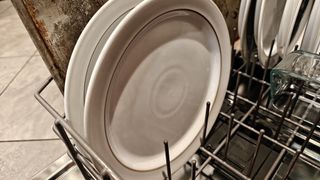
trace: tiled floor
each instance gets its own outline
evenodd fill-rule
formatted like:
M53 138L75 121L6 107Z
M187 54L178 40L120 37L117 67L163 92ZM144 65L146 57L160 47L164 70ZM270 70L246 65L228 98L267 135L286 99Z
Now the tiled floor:
M51 130L53 119L35 99L33 95L36 90L49 75L49 73L44 64L35 47L10 1L5 0L0 2L0 125L0 179L29 179L36 173L44 168L53 161L65 153L66 149ZM57 87L53 83L44 91L44 95L61 113L63 110L63 99Z

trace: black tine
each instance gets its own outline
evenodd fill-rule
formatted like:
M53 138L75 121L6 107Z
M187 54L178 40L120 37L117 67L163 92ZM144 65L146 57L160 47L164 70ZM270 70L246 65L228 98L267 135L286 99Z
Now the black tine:
M275 139L277 140L278 137L284 122L285 118L287 117L288 113L287 113L291 104L292 99L293 95L294 94L291 94L290 93L289 98L286 104L283 112L281 118L280 123L277 128L274 138Z
M292 102L291 108L289 112L287 117L291 117L291 116L296 105L298 101L300 94L301 96L302 89L304 85L304 81L301 81L299 85L299 87L296 92L296 94Z
M203 133L202 142L202 146L204 146L206 142L206 137L208 122L210 110L210 105L211 105L209 101L206 103L206 105L205 120Z
M306 139L302 145L300 149L301 149L301 152L303 152L305 148L312 136L316 128L320 121L320 118L318 118L318 119L313 125Z
M168 141L166 140L164 140L165 156L166 160L167 172L168 180L171 180L172 179L171 174L171 170L170 159L169 148Z
M54 124L54 126L58 132L63 141L67 147L68 151L69 151L72 158L78 167L81 173L84 177L86 179L91 179L90 176L85 169L83 165L80 161L77 156L77 152L74 148L74 147L71 142L65 130L58 120L56 120Z
M234 92L234 94L233 103L231 108L231 112L234 112L234 110L236 103L238 94L238 90L239 88L241 75L239 71L237 74L236 85Z
M192 178L190 179L195 180L196 178L196 162L194 159L192 162L192 172L191 170L192 174L191 173Z
M288 165L288 169L283 179L286 180L289 176L297 160L301 153L301 151L299 150L297 150L293 158L290 162L289 167Z
M249 166L248 173L247 175L250 176L252 172L254 164L256 160L261 144L262 139L264 134L265 134L265 130L261 129L259 133L259 135L256 146L255 151L253 155L253 157L251 161Z
M263 77L262 80L265 80L267 73L270 63L270 61L271 57L275 42L275 40L273 40L271 44L271 46L268 57L264 71Z
M228 128L225 147L225 152L224 157L226 161L227 159L227 155L229 147L231 135L232 128L234 117L234 113L231 113L228 124Z

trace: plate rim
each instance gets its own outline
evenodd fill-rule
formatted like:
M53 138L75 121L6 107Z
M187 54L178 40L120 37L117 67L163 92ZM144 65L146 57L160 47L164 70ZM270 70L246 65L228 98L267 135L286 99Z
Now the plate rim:
M287 51L287 46L289 45L295 23L297 17L303 0L287 0L286 3L283 14L281 18L280 27L279 26L279 31L276 38L277 38L277 51L280 57L284 57ZM292 12L292 10L294 7L294 12Z
M320 12L320 2L319 0L315 0L310 15L309 20L306 26L304 37L303 37L300 49L302 50L309 51L313 53L316 53L317 50L320 45L320 24L319 20Z
M85 83L87 79L87 70L91 63L95 63L97 61L92 59L95 52L96 53L101 53L96 51L96 47L101 43L106 43L100 41L104 35L108 30L113 23L128 11L134 8L134 7L143 0L132 0L128 1L122 0L110 0L103 5L92 17L87 24L80 35L73 50L67 69L64 93L64 107L66 118L72 127L84 138L84 125L85 127L84 118L84 90Z
M258 25L257 36L258 34L257 48L260 65L264 68L268 69L269 68L273 67L277 62L278 61L277 46L276 38L277 34L276 33L274 39L275 41L273 47L273 53L270 58L269 66L267 67L266 67L269 53L268 51L268 55L265 51L265 49L263 46L263 39L262 37L264 28L262 28L263 24L264 16L266 8L266 6L265 8L267 2L269 3L272 1L270 0L261 0L261 6ZM280 25L281 19L279 22L279 27ZM279 0L276 0L276 2L279 2ZM284 9L285 5L285 3L283 7ZM282 17L282 14L281 15Z

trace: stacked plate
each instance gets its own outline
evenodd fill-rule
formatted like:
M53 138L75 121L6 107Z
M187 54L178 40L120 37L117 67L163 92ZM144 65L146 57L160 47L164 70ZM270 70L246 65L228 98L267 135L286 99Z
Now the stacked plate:
M200 146L205 116L205 105L208 100L211 104L208 127L209 131L213 125L222 105L228 84L231 62L230 54L231 50L230 40L226 23L217 6L210 0L129 0L110 0L96 13L85 28L76 45L69 64L65 88L65 107L66 117L71 125L122 179L162 179L165 171L165 159L163 141L168 140L170 147L170 158L173 175L176 179L182 178L181 168L191 157Z
M317 20L320 15L319 1L311 0L242 0L240 8L238 25L241 44L243 51L242 53L245 60L250 61L247 54L254 52L254 48L247 48L256 46L260 63L263 68L271 68L278 63L279 59L284 58L297 47L302 50L308 51L314 53L319 53L320 29L319 21ZM249 46L250 42L255 45ZM252 40L247 38L253 36ZM276 43L272 44L273 40ZM253 19L250 14L254 16ZM253 23L253 29L251 26ZM267 62L269 59L269 65Z

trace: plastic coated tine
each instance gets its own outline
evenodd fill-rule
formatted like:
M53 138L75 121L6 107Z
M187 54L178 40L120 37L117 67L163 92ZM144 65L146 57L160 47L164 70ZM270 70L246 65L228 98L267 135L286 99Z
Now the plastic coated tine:
M316 128L320 121L320 118L317 119L317 120L313 125L306 139L302 145L300 149L301 151L302 152L303 152L308 143L312 136Z
M171 180L172 179L171 174L171 170L170 159L169 148L168 141L166 140L164 140L165 156L166 160L167 174L168 180Z
M229 120L228 127L226 142L225 147L224 159L226 160L227 159L227 155L229 147L231 135L232 128L234 117L234 113L231 113Z
M271 44L271 46L268 57L266 64L266 68L265 66L263 77L262 80L265 80L269 66L271 57L275 42L275 40L273 40Z
M203 133L202 142L202 146L204 146L206 142L206 137L208 122L210 110L210 105L211 105L209 101L206 103L206 105L205 120Z
M296 94L292 102L291 108L289 112L287 117L291 117L291 116L296 105L298 101L300 94L301 96L302 89L304 85L304 81L300 82L298 90L297 89Z
M192 162L192 168L191 175L191 179L194 180L196 179L196 162L194 159Z
M70 154L78 167L81 173L85 179L91 179L84 167L83 165L77 157L77 153L68 136L62 125L56 120L54 124L54 125L56 129L59 133L62 138L63 141L67 147L67 148L70 153Z
M250 77L249 80L248 89L251 89L253 79L254 71L255 73L256 64L256 60L255 57L251 67Z
M258 113L262 99L264 88L264 84L262 84L260 90L258 98L255 109L255 113L254 111L252 121L254 123L256 118L256 114Z
M284 110L282 114L279 126L278 126L275 134L274 139L277 139L278 137L284 122L286 117L288 116L288 112L289 108L291 105L293 94L290 94L289 97L288 101L285 106Z
M298 150L297 150L293 158L290 162L289 167L288 165L288 169L283 179L286 180L289 176L293 168L301 153L300 149Z
M265 130L261 129L259 133L259 135L255 149L255 151L253 155L253 157L251 161L249 166L248 173L247 175L250 176L251 176L251 175L253 168L255 162L260 148L262 139L264 134L265 134Z
M237 74L236 85L234 92L234 97L231 109L231 112L234 112L234 110L236 103L238 94L238 90L239 88L241 75L239 71Z

